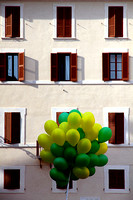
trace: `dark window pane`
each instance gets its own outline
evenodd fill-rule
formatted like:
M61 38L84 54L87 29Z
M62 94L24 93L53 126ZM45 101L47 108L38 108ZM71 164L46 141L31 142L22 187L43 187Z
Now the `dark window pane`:
M18 169L5 169L4 172L4 189L20 189L20 170Z

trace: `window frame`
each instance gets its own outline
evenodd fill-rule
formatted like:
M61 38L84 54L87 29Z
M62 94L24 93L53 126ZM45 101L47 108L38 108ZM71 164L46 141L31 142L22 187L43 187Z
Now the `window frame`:
M53 119L56 123L57 119L57 117L56 113L59 112L69 112L73 109L77 109L77 107L52 107L51 109L52 121ZM56 183L53 179L52 182L52 192L59 193L66 193L66 189L57 189L56 184ZM69 189L69 192L72 193L76 193L77 191L77 181L73 181L72 183L73 187L72 189Z
M65 4L61 3L62 4L53 4L53 19L54 27L53 38L56 39L60 39L58 40L63 39L63 40L67 39L75 39L76 37L75 27L76 23L75 14L75 4L71 4L73 3L69 4L69 3ZM57 37L57 7L71 7L72 11L71 26L71 37Z
M0 166L0 193L24 193L25 187L25 166ZM20 170L20 189L4 189L4 170L6 169L12 169L10 170L16 169Z
M123 38L127 39L128 37L128 30L127 15L127 3L105 3L105 39L113 39L111 38L116 39L120 39L118 38L123 39L121 38L125 39ZM109 28L108 19L108 13L109 15L108 10L109 10L108 8L112 6L113 7L123 7L123 37L109 37L109 30L108 32Z
M103 109L103 118L104 124L103 122L104 127L108 127L108 123L109 121L108 117L108 113L124 113L124 143L122 144L112 144L108 142L110 141L107 141L107 144L110 146L123 146L128 145L130 144L129 135L129 119L130 109L127 107L106 107L104 108Z
M7 146L10 147L8 146L12 147L11 146L15 147L14 146L18 147L25 144L26 142L26 121L27 109L25 108L2 108L4 107L0 108L0 121L3 123L0 123L0 135L1 141L0 146L7 147ZM4 142L5 132L5 113L8 112L19 112L20 114L20 143L16 144L9 144Z
M19 4L11 3L13 4L9 3L2 3L1 6L2 19L2 23L1 36L2 39L20 39L18 38L22 39L24 36L24 32L23 17L23 4ZM5 34L5 7L8 6L12 7L16 6L19 6L20 8L20 37L6 37Z
M104 168L104 192L107 193L129 193L129 166L127 165L106 165ZM124 170L124 175L125 185L125 189L110 189L109 186L109 171L110 169L117 170Z

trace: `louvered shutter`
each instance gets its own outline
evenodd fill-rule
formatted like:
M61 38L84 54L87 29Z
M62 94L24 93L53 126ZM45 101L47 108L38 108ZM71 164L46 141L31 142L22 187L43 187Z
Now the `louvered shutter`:
M121 170L117 169L119 170L111 169L109 171L109 189L125 189L125 181L124 174L124 170Z
M51 53L51 81L58 81L58 60L57 53Z
M109 23L109 27L108 34L109 32L109 37L115 37L115 7L109 7L109 17L108 18L109 22L108 25Z
M58 118L59 120L59 115L63 112L56 112L56 122L59 126L59 121Z
M65 7L65 33L64 37L71 37L71 20L72 16L71 18L72 8L70 7Z
M115 37L123 37L123 7L116 7L115 10Z
M112 131L112 136L109 141L109 143L114 144L116 143L115 134L115 113L108 113L108 123L109 121L108 125L109 127Z
M129 53L122 53L122 78L124 81L128 81L129 79Z
M64 13L63 15L64 11L63 7L57 7L57 37L63 37L64 35Z
M6 53L0 53L0 81L6 81Z
M6 6L5 9L5 37L12 37L12 7L10 7Z
M109 53L103 53L102 56L102 66L103 70L102 68L103 74L103 79L104 81L108 81L109 79L109 67L110 69L109 64Z
M19 76L18 80L20 81L24 81L24 52L20 53L18 55L18 62L19 60L18 65L18 78Z
M77 53L71 53L70 57L71 61L71 64L70 69L71 67L70 72L70 80L76 82L77 80Z
M5 116L5 143L7 143L11 144L12 142L12 113L7 113L6 111Z
M115 129L116 139L116 143L119 144L123 144L124 142L124 113L115 113L115 122L116 128Z
M20 7L13 7L12 10L13 10L12 15L12 37L20 37Z

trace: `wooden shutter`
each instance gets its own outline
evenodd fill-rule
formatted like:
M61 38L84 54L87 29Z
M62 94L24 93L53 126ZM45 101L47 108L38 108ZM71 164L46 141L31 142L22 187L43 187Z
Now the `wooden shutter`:
M112 136L109 141L109 143L114 144L116 143L115 134L115 113L108 113L108 118L109 124L108 124L110 129L112 130Z
M63 13L64 11L63 7L57 7L57 37L63 37L64 35L64 17Z
M59 120L58 122L59 115L63 112L56 112L56 122L58 125L59 127Z
M70 7L65 7L65 33L64 37L71 37L71 21L72 15L71 17L72 10L71 12L72 8Z
M117 169L119 170L114 169L110 169L109 172L109 189L125 189L125 181L124 174L124 170L121 170Z
M12 142L12 113L7 113L6 111L5 116L5 143L7 143L11 144Z
M109 11L109 17L108 18L109 22L108 25L109 23L109 27L108 34L109 32L109 37L115 37L115 7L109 7L108 13Z
M122 53L122 77L123 81L128 81L129 79L129 53Z
M20 53L18 55L18 80L20 81L24 81L24 52Z
M115 10L115 37L123 37L123 7L116 7Z
M6 81L6 53L0 53L0 81Z
M6 6L5 9L5 37L12 37L12 7L10 7Z
M77 80L77 53L71 53L70 57L71 61L71 64L70 69L71 67L70 72L70 80L76 82Z
M51 81L58 81L58 57L56 53L51 53Z
M20 7L12 7L12 11L13 9L12 14L12 37L20 37Z
M103 78L104 81L109 81L109 67L110 69L109 64L109 53L103 53L102 56L102 64Z
M4 189L20 189L20 170L12 169L11 170L7 169L7 171L5 168L4 173Z

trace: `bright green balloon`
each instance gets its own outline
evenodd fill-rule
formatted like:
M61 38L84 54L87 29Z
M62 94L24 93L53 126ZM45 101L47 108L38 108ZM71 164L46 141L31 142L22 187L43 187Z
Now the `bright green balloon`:
M66 189L68 182L69 181L56 181L57 187L59 189Z
M59 125L59 129L60 128L66 133L70 128L68 122L63 122Z
M80 134L80 140L84 138L85 136L85 134L82 128L79 128L77 129Z
M80 136L79 132L75 129L71 129L67 131L66 136L66 141L73 146L75 146L78 142L80 140Z
M51 136L50 136L46 134L40 134L38 137L38 141L39 145L45 149L46 150L50 150L50 148L53 142Z
M91 147L91 143L89 139L85 138L84 138L80 140L77 145L77 149L78 153L88 153L90 151Z
M61 157L56 157L58 158L55 158L53 163L55 167L56 168L61 171L63 171L67 169L68 168L68 164L66 160L65 159Z
M73 113L70 113L67 120L68 120L68 123L70 127L76 129L80 127L81 120L81 116L76 112L71 112Z
M92 168L89 168L90 174L89 176L93 176L94 175L96 171L94 167L90 167Z
M90 157L86 154L82 153L83 154L78 154L76 157L75 161L75 165L79 167L87 167L89 165L90 161Z
M61 146L63 146L65 142L65 133L62 129L58 128L57 128L53 130L51 136L54 142L55 143Z
M57 157L63 157L64 149L63 147L58 145L55 143L52 144L50 149L53 155Z
M46 150L42 150L40 153L40 156L43 161L49 163L53 163L53 162L55 158L53 154L52 155L51 151Z
M75 109L72 110L68 113L70 114L74 112L77 112L82 118L81 112L79 110Z
M62 181L67 182L68 181L68 177L62 172L56 169L57 168L52 168L50 171L50 177L54 180L58 182L58 181Z
M82 168L78 167L74 167L73 170L73 174L78 178L83 179L88 178L88 177L90 173L88 168L86 167L80 167Z
M46 132L50 135L51 135L52 131L56 128L58 128L58 126L56 122L52 120L47 120L44 125L44 128Z
M97 166L99 163L99 159L97 155L93 154L89 154L90 160L90 162L88 168L89 166L92 167Z
M99 158L98 165L97 166L101 167L106 165L108 162L108 157L106 155L102 154L100 155L98 155L98 160Z
M71 173L70 180L78 181L76 180L80 179L74 175L72 171Z
M95 140L91 142L91 148L89 152L90 153L95 153L99 150L100 146L100 145L97 140Z
M107 141L111 138L112 134L112 132L110 128L108 127L104 127L99 131L98 138L98 142L102 143Z
M58 120L60 125L62 122L67 122L67 119L69 114L66 112L64 112L60 114Z
M64 158L69 162L74 162L76 157L77 153L75 149L76 148L70 147L69 147L65 149L64 152Z

